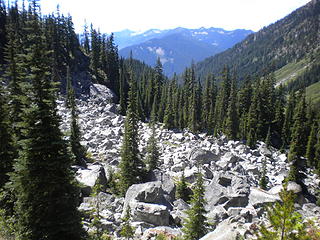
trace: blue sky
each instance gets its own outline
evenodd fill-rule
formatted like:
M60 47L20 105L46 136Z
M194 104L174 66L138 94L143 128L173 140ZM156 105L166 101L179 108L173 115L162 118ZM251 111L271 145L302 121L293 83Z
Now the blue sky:
M229 30L239 28L250 29L256 31L284 17L294 10L309 2L311 0L160 0L66 0L41 0L42 13L54 12L58 3L60 6L61 12L72 15L75 25L76 31L82 31L85 19L89 23L93 23L94 27L99 29L103 32L108 33L128 29L139 31L154 28L165 29L179 27L195 28L204 27L220 27Z

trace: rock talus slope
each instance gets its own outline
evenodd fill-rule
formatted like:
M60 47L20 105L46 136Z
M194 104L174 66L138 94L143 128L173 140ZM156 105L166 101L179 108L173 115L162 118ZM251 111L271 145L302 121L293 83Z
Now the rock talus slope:
M186 130L179 132L165 130L160 123L157 127L157 137L161 155L159 170L155 170L149 178L149 182L134 185L129 188L124 198L114 196L109 193L101 193L94 197L90 197L90 192L97 181L105 185L110 179L110 170L117 172L120 159L120 151L123 133L124 117L117 113L118 106L113 103L114 95L110 90L100 85L93 85L90 91L91 96L83 100L78 100L77 104L79 111L79 121L83 134L82 144L87 147L88 152L96 162L87 164L87 168L75 166L77 179L83 187L82 191L83 199L79 208L86 216L93 210L99 200L103 229L107 230L117 239L121 239L119 235L124 214L129 206L131 210L131 225L135 228L135 239L155 239L156 234L163 233L171 239L182 234L181 225L186 217L185 210L189 208L189 204L180 199L175 199L175 183L181 176L183 172L189 184L193 184L198 170L196 166L200 164L205 180L205 192L207 216L209 220L217 228L212 228L209 234L202 238L203 240L216 239L235 239L239 234L248 239L253 239L252 227L260 224L266 220L265 209L266 204L278 201L282 182L289 171L289 164L285 155L275 149L267 147L264 143L260 142L257 149L253 150L239 141L228 141L225 137L216 138L203 134L193 134ZM312 197L319 183L319 178L308 169L305 184L310 192L308 196L298 184L291 182L288 187L297 193L297 210L302 213L305 218L312 217L320 217L320 209L312 201ZM141 122L139 128L140 139L139 148L142 159L145 155L147 141L152 131L147 124ZM68 131L70 112L64 107L62 98L58 103L59 112L63 120L61 127L62 131ZM258 184L264 160L266 164L268 184L268 190L261 190ZM90 231L88 219L84 221L85 228Z

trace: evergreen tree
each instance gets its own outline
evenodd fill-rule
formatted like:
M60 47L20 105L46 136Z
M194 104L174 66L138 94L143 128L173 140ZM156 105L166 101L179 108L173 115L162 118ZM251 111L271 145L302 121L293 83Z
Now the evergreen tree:
M265 144L267 145L268 148L271 144L271 130L270 126L269 126L267 135L265 140Z
M155 169L159 166L159 155L160 157L159 149L157 145L156 131L155 124L154 122L152 125L152 133L148 141L147 148L147 153L146 160L147 170L150 171L154 170Z
M310 239L306 233L306 227L302 220L302 216L297 212L295 212L294 205L294 194L292 191L288 191L286 184L285 184L279 195L280 195L281 203L277 202L272 206L268 207L268 219L271 225L271 228L268 228L264 225L261 226L257 235L259 240L272 240L276 239L287 240L295 239L304 240Z
M0 191L9 180L9 178L8 173L12 172L13 161L15 156L15 152L13 140L11 135L11 131L8 116L9 116L9 112L7 98L4 94L2 83L0 81Z
M143 165L139 155L138 142L138 132L137 95L136 93L137 85L136 81L132 80L134 79L131 75L131 84L129 94L128 105L126 114L124 135L123 140L121 151L120 172L120 190L122 195L124 195L129 187L133 184L137 183L141 181Z
M88 55L89 55L90 51L90 43L89 38L88 27L86 23L85 23L84 27L83 38L84 39L82 45L83 48L85 53Z
M226 114L226 110L228 109L229 100L231 91L231 79L230 75L229 70L226 66L222 72L222 85L219 91L219 94L217 98L217 102L214 115L215 117L215 135L216 135L222 131L225 123Z
M315 155L316 151L317 137L317 126L315 122L312 126L310 134L308 140L308 142L306 154L307 162L309 167L317 167L316 164L316 160Z
M103 187L100 183L96 183L92 190L91 196L94 200L94 202L92 205L93 209L90 215L91 219L90 227L95 231L90 232L89 239L92 240L111 240L111 238L108 234L106 230L104 230L101 221L103 217L101 215L101 205L102 201L101 197L99 193L103 191Z
M26 50L25 60L29 70L28 80L31 84L30 94L28 98L31 103L28 107L24 109L25 113L23 130L25 139L20 141L21 147L18 158L14 167L15 170L11 178L16 196L17 200L15 209L17 218L17 238L26 240L51 239L81 239L83 232L80 222L80 218L77 211L78 199L78 192L74 182L74 177L71 171L71 160L67 150L67 145L59 128L59 118L57 114L54 91L48 72L48 53L45 49L43 36L41 32L37 8L37 1L33 1L31 7L31 14L27 23L29 33L27 38L30 45Z
M293 120L295 105L296 105L294 93L290 93L286 107L285 111L285 115L284 120L282 131L282 144L283 144L282 148L284 149L290 144L291 140L291 129L293 124Z
M184 172L183 172L181 177L177 183L176 184L176 195L175 193L176 199L178 199L180 198L187 202L190 200L190 194L191 196L192 192L190 192L190 189L187 184L185 177Z
M0 1L0 64L3 64L5 61L5 46L7 41L6 36L6 27L5 29L7 18L7 14L6 7L3 1Z
M106 71L108 82L107 86L115 92L115 94L119 96L120 87L119 66L119 62L118 49L114 42L114 37L113 33L107 38L106 47L106 54L107 52L106 59Z
M206 201L204 197L204 193L205 191L203 183L203 177L199 170L198 174L197 179L195 186L193 190L193 194L191 200L191 208L186 212L188 216L182 230L184 233L184 239L187 240L197 240L204 236L207 233L208 229L208 225L207 220L205 216L206 212L205 207Z
M72 101L74 101L74 90L72 84L71 74L70 72L70 68L68 65L67 69L66 86L66 92L65 105L67 108L71 108Z
M266 164L267 166L266 158L264 158L263 163L261 176L259 182L259 186L264 190L268 189L267 188L268 182L266 174L266 166L267 168Z
M81 141L81 133L80 128L78 124L78 117L74 90L72 86L71 86L69 90L67 98L69 99L68 101L70 105L71 111L71 119L70 132L71 130L70 139L71 151L75 158L75 164L79 165L80 166L86 166L85 162L86 154L86 150L84 146L82 146Z
M308 138L305 123L307 122L306 115L306 109L305 98L304 94L301 94L299 102L295 109L294 124L292 130L292 134L289 153L288 155L288 159L292 164L290 169L289 178L291 180L300 182L302 177L300 173L300 166L299 162L302 160L300 158L305 155Z
M123 222L124 222L121 229L120 234L120 235L128 240L133 238L134 236L134 230L132 226L130 225L130 221L131 213L130 215L131 210L129 206L126 211L125 217L123 218Z
M21 54L21 46L20 37L18 31L18 10L17 6L10 8L9 15L6 29L8 33L7 36L8 42L5 50L7 66L6 64L6 70L4 75L8 83L9 88L8 89L10 93L9 95L10 121L12 128L13 139L16 145L18 141L22 138L21 126L22 116L22 110L24 102L25 95L24 83L23 81L24 75L22 71L23 65L21 62L21 57L18 55Z
M228 138L231 139L237 139L238 130L239 124L237 108L236 103L237 99L236 98L236 88L235 83L233 80L231 90L229 102L227 112L226 120L225 125L225 129L224 131Z

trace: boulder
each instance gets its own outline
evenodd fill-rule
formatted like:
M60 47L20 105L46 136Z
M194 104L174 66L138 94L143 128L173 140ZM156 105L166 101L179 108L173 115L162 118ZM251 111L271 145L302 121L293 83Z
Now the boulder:
M148 240L152 239L161 234L163 234L166 238L168 240L172 240L181 235L183 235L182 234L181 230L177 228L173 228L165 226L159 226L159 227L147 229L148 230L144 231L143 236L139 239L144 240Z
M216 161L220 158L212 152L207 150L196 148L197 149L193 149L190 153L189 160L193 162L195 162L201 164L208 164L212 161Z
M115 94L108 88L104 85L98 84L92 84L90 87L89 93L90 95L90 100L95 101L93 102L100 103L113 102L117 100L117 98Z
M163 203L164 199L164 192L162 188L162 185L160 181L156 181L152 182L149 182L141 184L134 184L127 190L125 198L125 205L126 205L133 200L135 200L139 202L151 203L155 203L159 204Z
M249 205L253 206L255 208L259 208L266 205L266 204L275 202L280 200L279 196L268 192L258 188L252 187L250 188L249 201Z
M293 181L289 182L288 183L287 189L288 191L292 191L297 194L298 194L302 192L302 189L300 185L295 182L291 182ZM268 193L273 194L279 194L282 189L283 189L283 185L278 185L276 186L275 186L268 191Z
M161 183L161 187L164 193L165 198L170 202L173 202L175 198L175 193L176 187L174 182L171 176L158 170L153 170L149 175L149 181L157 181Z
M163 205L140 202L137 202L131 212L133 221L140 221L151 224L157 226L168 226L169 224L169 218L170 214L168 209L167 207Z
M209 233L200 239L201 240L234 240L237 238L238 232L236 229L237 229L237 223L231 223L230 221L226 220L222 222L221 222L214 231Z
M216 165L220 167L220 168L224 170L228 170L228 168L234 165L238 162L242 160L241 159L233 154L234 153L228 152L227 151L220 159L220 160L216 162Z
M92 164L87 167L86 169L82 168L78 169L76 173L76 179L85 187L82 187L82 191L85 196L89 196L91 192L91 188L97 183L98 183L105 187L107 183L107 180L104 168L102 165L95 163L97 164Z

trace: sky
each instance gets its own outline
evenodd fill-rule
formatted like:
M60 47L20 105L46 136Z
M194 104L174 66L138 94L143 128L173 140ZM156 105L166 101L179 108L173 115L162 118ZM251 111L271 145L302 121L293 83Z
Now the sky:
M58 4L62 13L71 15L77 32L82 32L85 20L89 26L91 22L95 28L99 28L102 33L108 33L120 31L126 29L137 31L142 31L154 28L159 29L170 29L178 27L194 28L207 27L219 27L227 30L240 29L249 29L256 31L284 17L296 9L306 4L309 0L40 0L42 13L46 14L55 11Z

